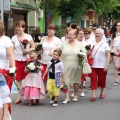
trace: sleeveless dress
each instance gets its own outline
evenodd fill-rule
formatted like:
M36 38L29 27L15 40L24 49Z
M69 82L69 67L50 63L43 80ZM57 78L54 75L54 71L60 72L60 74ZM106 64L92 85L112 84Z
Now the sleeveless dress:
M62 61L64 66L64 70L65 76L66 85L70 85L76 83L80 84L81 81L80 81L82 73L82 67L78 67L78 65L79 59L77 55L80 50L83 50L81 51L86 52L85 48L80 42L76 41L77 42L75 46L73 48L68 42L67 40L66 42L62 43L61 46L58 47L62 50Z

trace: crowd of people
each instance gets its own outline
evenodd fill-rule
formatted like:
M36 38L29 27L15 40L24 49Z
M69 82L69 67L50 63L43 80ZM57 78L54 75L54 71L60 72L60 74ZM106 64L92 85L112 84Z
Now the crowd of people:
M4 24L0 20L0 113L4 110L3 114L0 115L0 120L8 120L8 113L11 113L11 108L10 104L11 100L10 97L10 93L12 85L14 78L16 81L16 85L18 90L18 94L15 104L20 104L23 99L28 100L28 105L31 106L36 102L36 104L39 104L39 99L45 98L47 93L50 97L50 102L54 107L58 106L58 97L60 96L60 92L66 85L65 98L62 103L66 104L70 102L70 97L72 97L74 102L78 102L78 91L81 87L80 96L85 97L84 89L85 85L86 77L90 77L90 87L92 94L90 101L92 102L96 101L96 91L99 86L100 88L100 96L99 94L100 99L105 99L105 94L104 90L106 86L106 80L107 72L109 68L109 63L113 58L115 80L114 85L118 85L118 73L120 65L120 58L119 60L120 54L120 22L114 23L114 24L107 34L105 34L104 30L98 27L96 23L89 27L84 29L80 28L78 24L73 23L65 30L65 34L61 39L55 36L56 29L55 25L50 24L48 27L48 35L41 37L40 31L40 27L37 27L36 30L35 41L31 36L31 35L24 33L26 25L24 21L18 21L16 24L16 34L11 39L5 35ZM83 62L88 62L91 68L92 72L88 74L83 74ZM39 52L35 49L37 45L41 45ZM70 89L72 85L73 90L73 94L70 95ZM14 71L12 75L10 73L10 67ZM110 38L110 44L106 43L108 38ZM37 59L40 52L41 54L41 59ZM81 53L81 56L78 56L78 53ZM2 106L4 108L2 111Z

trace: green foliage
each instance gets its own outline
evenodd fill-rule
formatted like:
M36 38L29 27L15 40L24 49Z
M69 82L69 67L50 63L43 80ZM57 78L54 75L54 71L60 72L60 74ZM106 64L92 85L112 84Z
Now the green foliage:
M63 24L64 25L56 26L56 34L55 35L59 38L63 37L65 33L65 31L67 27L67 25Z
M88 13L86 12L90 9L94 10L99 16L103 15L107 17L110 17L112 13L113 14L113 18L115 19L119 19L120 7L119 8L120 0L48 0L48 6L49 10L55 14L56 12L63 16L65 18L70 17L74 19L75 17L78 21L81 20L84 15ZM40 1L39 4L40 5L45 5L46 0L38 0L36 1Z
M100 1L96 0L68 0L70 1L66 0L61 0L61 1L58 7L59 14L63 16L64 17L73 17L71 18L77 17L75 18L80 19L84 16L82 15L85 15L89 9L91 9L95 10L96 13L98 13L98 15L101 15L108 12L112 11L113 8L115 8L118 2L118 0L109 0L109 3L108 0L98 0Z

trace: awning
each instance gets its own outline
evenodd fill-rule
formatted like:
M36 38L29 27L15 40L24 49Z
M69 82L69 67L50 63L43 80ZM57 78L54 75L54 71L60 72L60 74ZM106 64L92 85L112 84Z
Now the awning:
M10 1L10 6L16 7L20 7L18 4L11 2Z
M18 3L20 2L13 3L15 2L10 2L10 6L13 7L21 8L26 9L32 10L36 10L36 8L28 4Z

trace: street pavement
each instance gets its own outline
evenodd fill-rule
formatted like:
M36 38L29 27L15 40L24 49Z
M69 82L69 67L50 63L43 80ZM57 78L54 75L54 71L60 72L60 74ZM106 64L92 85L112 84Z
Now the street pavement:
M86 96L84 97L80 97L79 95L79 98L78 102L73 102L71 98L71 100L69 104L63 105L62 102L63 101L65 97L63 93L60 95L58 103L59 104L58 107L51 107L53 106L49 104L49 99L48 95L45 99L41 100L40 105L38 105L28 106L28 102L23 100L21 104L15 105L14 102L17 96L17 94L16 93L12 93L11 96L13 102L12 103L12 120L120 120L120 81L118 85L119 86L113 86L114 80L113 68L113 64L110 64L108 73L107 78L107 83L105 91L105 99L99 99L100 90L98 89L97 88L97 94L96 92L97 98L95 102L90 102L91 95L91 91L89 88L89 82L90 84L89 78L87 78L85 92ZM71 87L71 92L72 94L73 90Z

